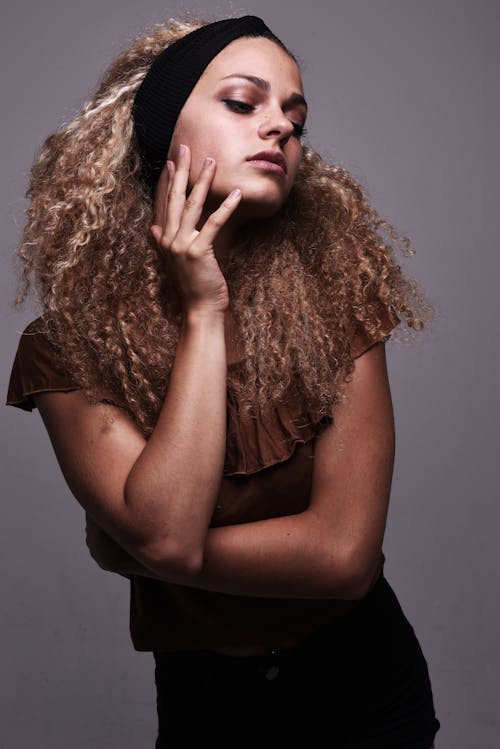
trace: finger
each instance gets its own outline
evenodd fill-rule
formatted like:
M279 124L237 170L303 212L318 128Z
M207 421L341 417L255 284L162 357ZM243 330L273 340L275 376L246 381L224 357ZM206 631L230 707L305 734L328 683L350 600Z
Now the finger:
M167 210L168 202L171 190L173 179L175 172L175 165L173 161L167 159L167 171L168 175L167 188L164 196L163 205L162 222L162 226L165 227L167 219Z
M162 171L155 191L154 214L154 222L150 229L152 236L159 245L164 231L165 222L166 206L172 182L173 172L174 167L173 162L167 161Z
M169 177L168 161L163 168L161 173L155 190L154 211L154 215L153 224L158 225L163 225L164 208L164 204L167 193Z
M164 239L168 242L176 235L184 208L189 178L190 163L191 157L189 148L182 144L179 149L179 153L166 205L166 211L164 223Z
M223 202L216 211L211 214L201 229L195 241L196 245L203 246L212 246L217 234L222 227L234 213L241 199L241 191L238 187L230 193L230 194Z
M197 225L202 214L205 203L215 172L215 163L214 159L207 157L204 161L197 179L185 202L184 208L180 222L178 233L179 236L191 236Z
M161 239L162 233L162 227L157 224L153 224L150 228L150 230L151 234L156 242L159 243Z

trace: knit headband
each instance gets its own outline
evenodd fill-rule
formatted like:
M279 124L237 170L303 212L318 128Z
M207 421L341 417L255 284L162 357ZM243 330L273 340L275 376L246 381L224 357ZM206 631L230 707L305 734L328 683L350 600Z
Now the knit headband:
M146 179L155 185L165 164L170 143L177 119L183 106L205 69L214 57L233 40L242 37L265 37L271 39L284 48L283 44L258 17L249 15L238 18L217 21L194 30L170 45L155 58L136 94L132 110L136 139L142 161Z

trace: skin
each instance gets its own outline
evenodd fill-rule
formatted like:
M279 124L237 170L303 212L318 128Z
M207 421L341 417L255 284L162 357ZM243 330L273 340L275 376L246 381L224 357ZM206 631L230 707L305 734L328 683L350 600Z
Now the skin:
M248 39L234 40L216 56L207 67L180 113L173 135L168 155L172 175L176 169L189 170L188 192L200 174L207 157L214 160L209 169L213 179L198 224L203 225L208 217L236 187L242 190L242 198L237 212L232 215L218 234L214 247L216 258L231 250L234 231L244 221L274 214L286 200L294 181L302 155L300 132L304 125L307 113L300 74L296 64L277 44L264 38ZM283 175L248 162L249 157L263 150L280 151L287 161L287 174ZM160 180L157 198L157 220L164 201L168 166ZM246 78L236 75L255 76L268 84L268 91ZM180 155L181 144L189 146L189 153Z
M378 573L387 515L394 456L394 423L383 343L376 344L357 359L342 402L336 407L334 422L316 438L312 489L309 508L300 514L214 529L208 528L217 498L225 451L227 339L224 335L229 303L227 286L216 259L231 250L231 236L242 222L279 210L291 188L303 151L293 123L303 124L306 109L287 106L292 94L303 94L297 65L276 44L264 39L234 41L210 64L182 110L172 142L170 165L163 172L157 192L155 223L151 231L184 299L185 317L167 394L155 429L147 442L127 413L110 405L90 405L81 392L45 392L35 397L69 487L88 515L91 552L109 570L113 548L119 550L115 570L230 594L290 598L363 598ZM247 157L265 149L279 149L288 160L286 176L248 163ZM251 99L252 111L244 114L228 109L225 98ZM267 92L243 79L220 80L237 72L268 80ZM206 156L214 160L202 169ZM227 199L236 187L242 192ZM188 147L179 154L180 143Z

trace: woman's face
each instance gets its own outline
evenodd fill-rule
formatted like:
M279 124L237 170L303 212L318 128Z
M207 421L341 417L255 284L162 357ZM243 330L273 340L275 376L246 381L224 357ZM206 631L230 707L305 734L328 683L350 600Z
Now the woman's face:
M236 186L243 190L238 212L246 218L262 217L274 214L284 203L293 184L302 155L302 147L300 137L307 113L299 71L295 62L276 43L264 38L242 38L232 42L219 53L206 68L182 109L176 124L169 150L169 158L177 162L180 143L188 145L191 151L190 187L194 183L207 156L215 159L216 168L206 207L213 211Z

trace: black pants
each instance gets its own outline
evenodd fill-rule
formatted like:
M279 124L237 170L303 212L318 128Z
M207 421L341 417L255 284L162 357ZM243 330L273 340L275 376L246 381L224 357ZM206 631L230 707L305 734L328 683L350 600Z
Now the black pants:
M201 741L235 749L242 747L290 747L346 749L429 749L441 724L435 714L427 664L416 636L386 578L382 574L379 581L353 611L320 629L294 649L263 656L237 657L202 651L171 653L154 652L159 730L156 749L175 749L194 746Z

